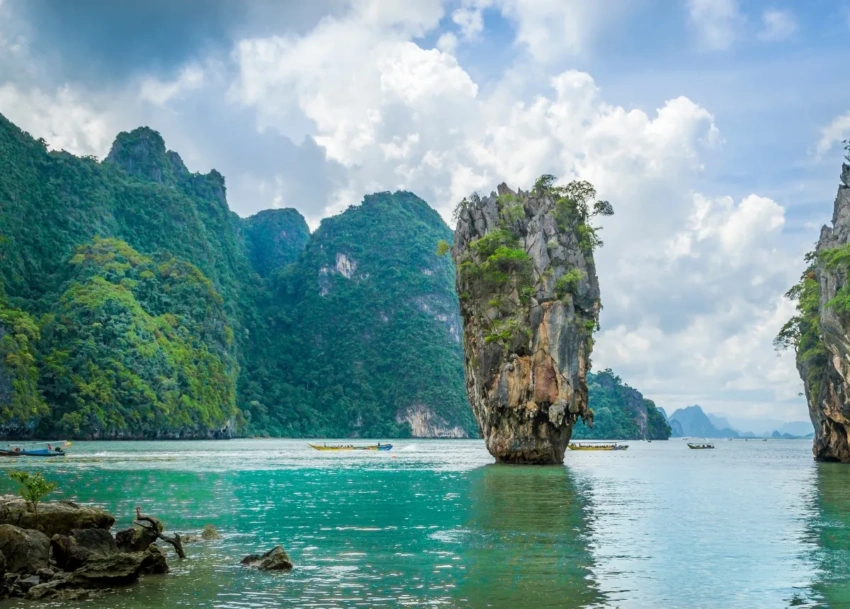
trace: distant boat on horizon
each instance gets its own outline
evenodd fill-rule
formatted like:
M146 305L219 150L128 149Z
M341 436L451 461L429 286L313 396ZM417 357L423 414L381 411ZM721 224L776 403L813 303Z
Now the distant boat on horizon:
M392 449L392 444L381 444L360 446L354 445L332 445L328 446L327 444L319 445L308 443L309 446L316 450L323 451L338 451L361 450L384 451L388 451Z
M616 443L610 444L584 444L570 443L567 447L571 450L582 450L587 451L591 450L602 451L608 451L627 450L629 445Z

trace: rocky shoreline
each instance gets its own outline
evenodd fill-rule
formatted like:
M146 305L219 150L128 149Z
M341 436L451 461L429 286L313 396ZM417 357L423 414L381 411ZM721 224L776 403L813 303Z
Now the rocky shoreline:
M132 527L111 533L116 518L101 508L81 505L68 501L40 503L37 507L16 496L0 496L0 600L13 597L35 600L68 600L81 598L134 584L141 577L169 573L169 567L165 552L157 544L162 541L172 546L179 557L184 558L183 544L220 539L218 532L210 524L198 533L164 535L165 525L157 518L142 515L138 507ZM242 561L243 565L264 570L291 570L294 564L282 547L277 546L263 555L248 555Z

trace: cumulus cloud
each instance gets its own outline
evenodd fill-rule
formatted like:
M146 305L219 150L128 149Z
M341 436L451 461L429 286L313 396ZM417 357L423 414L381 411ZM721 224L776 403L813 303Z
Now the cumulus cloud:
M762 16L762 28L758 35L759 39L765 41L777 41L786 39L792 36L795 32L797 28L797 22L793 13L788 10L773 10L765 10Z
M743 18L739 10L737 0L688 0L688 13L690 21L697 33L700 46L707 50L725 50L731 47L738 34L738 29Z
M840 143L846 139L850 139L850 110L846 113L836 117L827 125L821 129L821 136L816 146L815 152L818 157L821 157L830 151L835 145Z

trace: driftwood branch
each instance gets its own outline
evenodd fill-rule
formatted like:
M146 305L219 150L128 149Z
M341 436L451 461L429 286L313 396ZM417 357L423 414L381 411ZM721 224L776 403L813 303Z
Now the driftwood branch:
M162 525L155 519L148 516L144 516L141 512L141 508L136 506L136 519L134 524L154 532L157 538L171 545L175 550L180 559L185 559L186 557L181 540L180 535L176 533L172 536L167 536L163 534Z

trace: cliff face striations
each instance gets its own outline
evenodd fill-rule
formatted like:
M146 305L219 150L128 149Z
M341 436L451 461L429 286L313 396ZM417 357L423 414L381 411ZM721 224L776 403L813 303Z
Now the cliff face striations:
M850 462L850 340L850 244L850 166L843 164L841 182L835 202L831 228L823 226L815 253L807 255L809 265L798 284L787 293L790 298L797 300L797 313L781 330L776 342L779 347L794 346L797 366L803 380L811 419L815 430L813 452L816 460Z
M456 212L458 218L452 253L457 268L456 281L464 327L463 336L467 395L490 452L500 462L540 464L561 463L575 422L580 416L591 423L586 378L600 306L600 294L592 250L601 243L589 221L596 214L611 215L608 202L594 202L594 188L586 182L574 182L564 187L556 187L552 176L542 176L531 192L513 192L503 183L488 197L462 201Z

